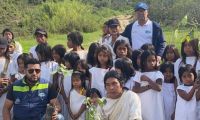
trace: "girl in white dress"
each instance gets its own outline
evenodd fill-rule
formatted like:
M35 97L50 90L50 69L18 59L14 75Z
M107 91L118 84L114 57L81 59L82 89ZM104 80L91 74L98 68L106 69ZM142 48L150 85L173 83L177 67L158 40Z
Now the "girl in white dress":
M86 108L85 104L84 103L84 102L86 98L85 93L86 95L85 82L85 78L84 74L78 71L74 71L72 74L71 78L72 82L72 88L69 95L69 101L68 106L70 117L73 120L85 120L85 112L84 112Z
M140 78L140 72L136 72L133 67L132 62L129 58L118 58L115 62L114 64L115 70L123 76L125 80L124 85L124 87L129 88L127 89L132 90L133 88L134 85L135 87L135 81L138 81Z
M91 88L95 88L99 90L102 96L105 96L106 94L105 89L104 82L103 80L105 75L111 68L113 64L112 54L109 46L104 44L102 45L97 49L96 54L96 59L97 63L96 67L93 67L89 70L91 74Z
M196 81L194 80L197 78L197 74L196 74L195 70L192 65L187 64L186 66L182 66L179 70L179 75L180 79L183 84L178 86L177 89L177 98L175 114L175 120L197 120L197 101L199 98L200 84ZM198 94L196 94L196 92L198 89Z
M179 75L178 72L179 69L182 65L189 64L193 66L195 68L196 72L199 70L200 70L199 54L200 53L198 45L199 45L199 40L197 39L190 40L186 39L182 42L181 49L181 58L178 59L174 64L175 76L177 80L178 85L183 84L180 81Z
M135 82L135 86L133 87L133 91L136 92L140 96L142 108L142 119L145 120L163 120L165 119L164 114L164 110L163 97L161 92L162 88L162 85L164 78L163 74L159 71L157 69L157 62L156 55L154 51L144 51L141 56L141 75L140 80Z
M174 75L174 67L173 63L169 62L164 62L160 67L160 71L163 73L164 77L164 83L162 85L162 91L164 102L165 118L165 120L171 120L172 118L174 119L175 106L176 98L176 92L175 92L177 85L176 79Z

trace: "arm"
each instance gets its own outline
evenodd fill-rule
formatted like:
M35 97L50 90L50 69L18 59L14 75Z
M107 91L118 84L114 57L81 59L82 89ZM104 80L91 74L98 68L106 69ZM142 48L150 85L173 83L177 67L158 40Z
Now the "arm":
M3 111L3 120L11 120L11 116L10 112L13 105L13 101L12 101L8 99L6 99L4 104Z
M140 83L135 82L135 85L132 90L133 91L136 93L141 93L146 91L152 88L149 87L151 86L149 85L145 86L141 86Z
M177 91L180 97L187 101L190 101L192 98L195 92L195 90L200 86L195 83L191 90L190 90L188 94L186 91L179 89L177 89Z
M157 79L156 82L153 81L148 77L144 75L141 76L141 81L147 81L151 87L150 88L156 91L160 92L161 91L162 79L160 78Z
M83 103L78 113L74 115L74 119L78 119L85 110L86 109L86 105L84 104Z
M196 100L199 101L200 99L200 87L199 87L196 93Z

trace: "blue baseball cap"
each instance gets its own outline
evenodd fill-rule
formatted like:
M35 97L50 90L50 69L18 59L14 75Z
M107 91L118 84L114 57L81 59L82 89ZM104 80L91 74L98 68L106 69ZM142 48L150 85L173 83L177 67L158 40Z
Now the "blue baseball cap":
M140 9L147 10L149 9L149 6L145 3L143 2L139 2L135 5L134 10L137 11Z

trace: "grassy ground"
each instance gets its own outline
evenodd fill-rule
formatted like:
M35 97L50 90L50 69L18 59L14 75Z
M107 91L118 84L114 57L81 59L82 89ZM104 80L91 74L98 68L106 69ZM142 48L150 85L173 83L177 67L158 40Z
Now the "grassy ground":
M171 30L164 30L164 35L167 42L167 44L174 44L180 49L181 42L187 34L189 31L190 30L186 30L180 31L179 37L175 39L174 36L174 32ZM87 49L91 43L99 40L101 35L101 31L96 31L98 32L88 33L83 33L84 39L84 41L83 46ZM48 43L52 46L56 45L57 44L62 44L66 46L67 35L65 34L60 35L56 34L50 34L48 39ZM15 38L22 44L24 51L24 52L28 52L31 46L36 45L36 42L34 36L28 36L26 37L21 37ZM200 37L200 32L196 32L195 37Z

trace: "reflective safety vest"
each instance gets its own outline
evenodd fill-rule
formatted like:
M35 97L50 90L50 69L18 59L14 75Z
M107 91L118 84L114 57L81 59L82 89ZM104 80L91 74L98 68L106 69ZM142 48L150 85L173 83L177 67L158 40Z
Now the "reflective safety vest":
M33 87L29 87L27 83L23 80L16 81L13 85L13 95L14 99L13 104L14 104L13 108L14 120L39 120L42 118L45 113L47 104L49 103L48 94L48 90L49 84L42 79L40 79Z

